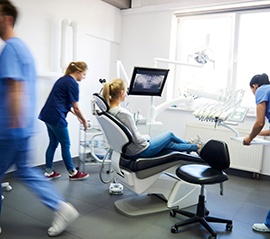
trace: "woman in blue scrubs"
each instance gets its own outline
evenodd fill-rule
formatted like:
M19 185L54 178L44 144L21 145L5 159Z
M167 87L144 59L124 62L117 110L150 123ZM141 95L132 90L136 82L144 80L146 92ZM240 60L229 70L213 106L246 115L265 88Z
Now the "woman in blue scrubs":
M252 130L248 136L243 139L243 144L246 145L250 145L251 141L258 135L263 136L269 136L270 130L262 130L265 124L265 118L267 118L269 123L270 121L270 82L268 78L268 75L264 74L260 74L262 75L256 75L252 78L250 82L250 86L251 90L255 96L256 102L256 120L253 126ZM257 231L262 232L270 232L270 211L269 209L266 219L264 223L255 223L252 228Z
M83 125L86 131L88 124L86 120L83 116L79 108L78 102L79 100L79 89L78 82L82 81L85 77L87 69L87 66L85 62L71 62L67 68L64 76L57 80L54 85L45 104L40 112L39 119L45 122L50 140L46 153L46 163L45 176L50 179L61 177L61 174L53 170L53 160L56 149L60 142L62 157L69 175L69 180L82 180L89 177L88 173L81 172L74 167L70 151L70 141L68 129L68 125L66 118L68 112L72 112Z

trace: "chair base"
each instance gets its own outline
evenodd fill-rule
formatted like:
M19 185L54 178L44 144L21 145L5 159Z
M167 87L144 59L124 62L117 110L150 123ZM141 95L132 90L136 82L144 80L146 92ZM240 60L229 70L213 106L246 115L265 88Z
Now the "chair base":
M136 216L154 213L171 210L175 208L182 209L197 204L197 197L200 187L196 185L195 186L182 181L177 181L173 186L171 190L165 190L162 186L164 183L161 182L155 187L149 189L149 192L131 197L118 200L114 203L116 209L122 214L129 216ZM164 186L168 186L168 182L166 180L167 184Z
M167 211L169 210L165 201L155 195L138 195L140 196L136 196L118 200L114 203L116 209L122 214L126 216L137 216L155 213L160 212Z
M173 209L170 214L174 217L177 213L183 215L187 217L189 217L189 219L176 223L175 225L171 227L171 232L174 233L178 232L178 228L182 226L189 225L195 223L200 223L204 228L208 230L211 234L208 239L215 239L217 235L217 233L212 229L208 223L208 222L221 223L226 223L226 230L227 230L231 231L233 226L232 225L232 220L231 220L208 216L209 212L206 208L205 205L205 200L204 195L200 195L199 198L199 202L197 206L197 210L196 214L194 213L189 212L177 209Z

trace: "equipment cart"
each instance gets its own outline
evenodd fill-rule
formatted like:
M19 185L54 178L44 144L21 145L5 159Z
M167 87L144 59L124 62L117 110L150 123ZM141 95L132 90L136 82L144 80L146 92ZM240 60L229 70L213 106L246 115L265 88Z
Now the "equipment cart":
M84 125L80 125L79 138L79 168L82 168L82 171L85 171L85 166L93 165L96 166L100 166L100 177L101 181L105 183L109 183L113 178L113 173L111 170L111 161L110 159L111 151L106 141L102 131L98 125L90 125L86 131L83 126Z

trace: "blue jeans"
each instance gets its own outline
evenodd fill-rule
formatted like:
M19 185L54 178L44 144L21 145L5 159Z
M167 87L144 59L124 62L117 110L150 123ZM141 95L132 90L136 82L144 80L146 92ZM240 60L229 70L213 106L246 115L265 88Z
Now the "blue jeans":
M53 210L58 210L59 201L63 201L62 197L51 182L45 179L41 170L37 169L39 168L30 167L30 158L31 152L29 143L30 139L26 138L25 139L7 140L0 140L0 179L2 183L4 173L13 165L16 164L16 169L15 174L26 186L30 188L35 195L39 198L42 203L48 207ZM0 212L1 210L2 203L0 199ZM0 195L2 195L2 189L0 186Z
M198 147L194 144L190 144L190 143L177 137L171 132L166 132L161 134L150 139L148 148L143 151L135 156L138 157L153 157L155 156L163 150L171 150L183 152L197 151Z
M49 173L53 171L53 163L54 155L60 141L61 148L61 152L62 156L65 166L69 173L73 173L72 172L75 168L73 164L72 159L70 152L70 141L68 129L67 127L62 127L54 126L50 124L46 123L48 133L49 137L49 142L50 140L48 147L46 151L46 171Z
M265 221L265 225L270 228L270 210L269 210Z

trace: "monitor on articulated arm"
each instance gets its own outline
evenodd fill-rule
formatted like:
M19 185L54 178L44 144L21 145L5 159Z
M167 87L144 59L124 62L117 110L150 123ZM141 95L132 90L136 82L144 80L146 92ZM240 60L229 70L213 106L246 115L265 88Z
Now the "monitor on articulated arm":
M150 68L142 67L134 67L134 69L130 83L129 89L128 92L129 95L136 95L155 96L161 96L164 87L169 71L169 69Z

